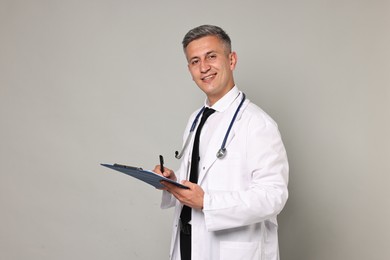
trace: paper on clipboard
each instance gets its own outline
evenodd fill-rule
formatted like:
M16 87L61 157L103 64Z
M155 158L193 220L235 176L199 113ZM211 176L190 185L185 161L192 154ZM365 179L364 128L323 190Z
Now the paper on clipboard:
M123 173L142 181L151 185L159 189L164 188L164 185L161 184L161 181L166 181L175 185L181 188L188 189L190 189L188 187L177 182L169 179L165 177L148 170L143 170L142 168L130 166L119 164L101 164L101 165L106 167Z

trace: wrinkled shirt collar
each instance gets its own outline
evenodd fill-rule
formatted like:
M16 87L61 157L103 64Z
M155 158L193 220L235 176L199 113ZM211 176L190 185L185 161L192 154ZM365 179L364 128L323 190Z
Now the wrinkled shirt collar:
M238 96L240 92L237 86L236 85L227 93L211 107L213 109L219 112L224 112L233 102ZM205 103L205 107L210 107L208 103L208 101L206 97Z

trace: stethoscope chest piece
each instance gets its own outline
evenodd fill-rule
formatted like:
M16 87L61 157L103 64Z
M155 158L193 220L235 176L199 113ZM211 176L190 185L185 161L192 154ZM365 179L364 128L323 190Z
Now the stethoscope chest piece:
M227 152L226 148L220 148L217 153L216 156L218 159L221 159L225 157L226 156L226 152Z

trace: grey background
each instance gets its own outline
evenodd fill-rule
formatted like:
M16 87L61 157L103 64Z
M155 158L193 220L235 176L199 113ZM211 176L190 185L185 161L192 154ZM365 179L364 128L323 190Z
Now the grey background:
M165 155L166 165L175 169L179 162L173 158L175 150L180 148L183 131L189 114L203 103L204 96L191 80L180 44L185 33L195 26L208 23L220 25L229 33L238 56L236 82L249 98L270 114L278 123L288 152L291 168L289 189L291 197L279 218L281 255L283 260L390 259L390 194L389 183L390 137L390 72L389 1L302 1L127 1L123 0L45 1L0 0L0 259L168 259L172 211L159 210L160 192L129 177L102 167L98 163L122 163L138 165L150 170L157 163L159 154Z

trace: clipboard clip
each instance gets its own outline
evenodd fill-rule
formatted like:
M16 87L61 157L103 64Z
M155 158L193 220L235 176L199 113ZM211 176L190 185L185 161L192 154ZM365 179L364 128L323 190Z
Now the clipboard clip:
M138 170L142 170L140 171L144 170L140 167L137 167L125 165L115 163L113 166L115 167L119 167L127 169Z

